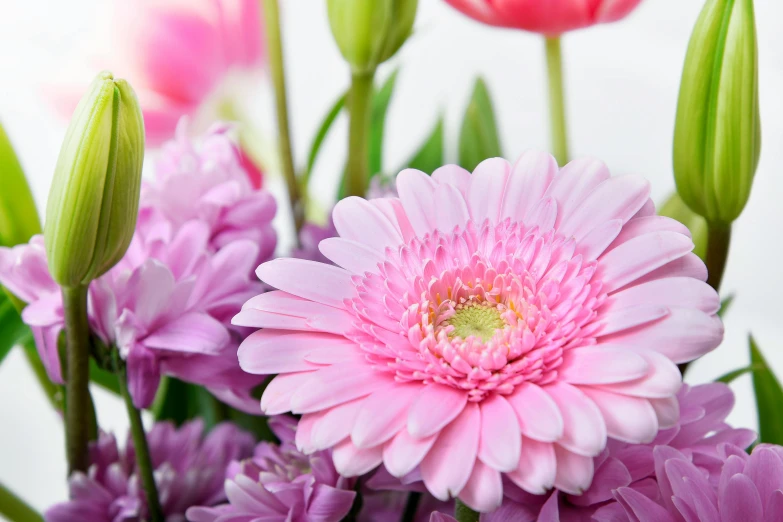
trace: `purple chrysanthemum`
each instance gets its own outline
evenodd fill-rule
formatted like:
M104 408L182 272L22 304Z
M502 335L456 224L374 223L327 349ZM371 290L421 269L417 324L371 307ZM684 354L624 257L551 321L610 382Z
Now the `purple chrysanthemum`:
M252 455L253 437L227 422L216 426L204 437L202 421L191 421L178 429L168 422L159 422L146 434L162 509L167 522L183 522L185 510L192 505L214 505L225 500L223 484L227 466L231 462ZM90 448L91 465L86 473L76 472L69 477L70 500L51 507L45 514L46 522L139 522L146 519L147 510L144 495L136 469L134 449L130 440L121 452L113 435L102 433Z
M187 519L192 522L244 522L252 520L262 520L266 522L339 522L351 510L356 494L353 490L354 480L341 477L336 471L329 451L319 451L307 456L297 449L295 443L296 421L289 417L276 417L269 420L269 425L280 440L279 445L267 442L259 442L252 457L229 466L224 490L229 503L213 507L193 507L187 510Z

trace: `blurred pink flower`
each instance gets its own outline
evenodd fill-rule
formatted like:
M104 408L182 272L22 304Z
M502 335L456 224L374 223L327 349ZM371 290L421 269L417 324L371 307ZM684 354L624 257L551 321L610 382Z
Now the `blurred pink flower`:
M104 34L96 35L98 54L82 56L67 68L89 78L101 69L108 69L132 83L142 107L148 144L154 146L170 139L181 116L189 116L200 120L202 115L210 120L221 119L221 103L235 94L239 83L256 74L264 64L264 37L259 2L254 0L110 0ZM64 114L70 115L83 89L79 84L83 79L72 78L71 87L63 94L62 84L53 93Z
M525 30L554 36L572 30L588 27L597 24L615 21L627 16L642 0L465 0L446 0L446 2L465 14L481 22L491 25Z
M186 509L194 505L213 505L226 500L223 485L227 466L234 460L246 458L252 454L253 437L227 422L217 425L208 434L204 434L203 423L198 419L177 428L169 422L157 422L147 434L151 460L164 516L168 522L183 521ZM70 500L51 507L46 513L47 522L133 522L147 519L147 509L143 490L136 472L136 464L131 437L121 452L113 435L101 433L98 439L90 445L90 467L86 473L74 472L69 479Z
M243 372L238 366L237 347L245 332L229 323L245 301L262 290L262 284L250 278L254 267L271 256L277 239L270 223L275 213L275 202L267 192L254 190L238 163L236 150L223 132L210 133L199 150L180 136L177 144L163 149L158 185L146 185L135 235L125 255L113 269L90 285L88 297L89 317L92 332L107 345L116 346L127 365L129 389L137 407L147 407L152 401L163 373L203 385L224 402L251 413L258 413L257 401L250 393L264 378ZM28 304L21 317L32 329L50 380L64 382L56 343L64 325L60 290L48 273L43 241L38 235L25 245L0 249L0 282ZM179 198L183 193L193 198L187 202ZM164 197L160 190L169 190L169 197Z
M501 159L484 160L472 174L456 166L445 166L428 175L409 169L396 176L399 198L345 198L334 207L333 220L340 236L322 241L319 249L338 266L298 259L277 259L261 265L256 272L264 282L279 289L250 299L233 323L258 329L239 348L240 366L252 374L278 374L265 390L260 406L268 415L290 411L303 415L297 440L305 452L333 447L336 469L344 476L362 475L383 463L394 476L402 477L419 466L425 487L439 500L458 497L475 510L490 511L502 504L504 476L528 492L541 494L553 486L575 495L591 486L595 457L605 449L607 436L634 444L652 442L661 426L671 426L681 378L675 363L689 361L717 347L723 336L717 293L704 283L707 269L695 254L687 227L669 218L656 216L647 181L635 176L611 177L604 163L589 158L573 161L559 171L551 155L529 151L513 166Z

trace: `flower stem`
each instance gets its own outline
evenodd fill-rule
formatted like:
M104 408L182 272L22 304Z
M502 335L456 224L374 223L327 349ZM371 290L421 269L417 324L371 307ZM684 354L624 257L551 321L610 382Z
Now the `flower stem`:
M163 522L163 517L153 471L153 467L142 421L140 411L135 407L127 385L127 374L125 366L115 351L114 356L114 365L119 384L121 394L125 403L129 419L138 473L145 491L150 522Z
M38 522L43 522L44 518L25 502L8 489L0 482L0 514L11 521Z
M352 73L348 104L348 108L350 117L348 155L345 187L347 196L354 196L365 197L369 181L369 174L368 170L369 156L368 150L369 142L369 137L374 71L367 73Z
M63 304L65 320L67 358L65 429L66 433L66 450L69 474L75 471L86 471L89 465L88 443L90 439L92 420L92 402L89 390L89 366L90 332L87 311L87 286L79 286L72 288L62 288Z
M279 149L283 173L287 188L296 231L299 231L303 223L303 210L300 199L300 192L294 167L289 126L285 75L278 0L262 0L264 21L267 39L267 52L272 80L274 88L278 131Z
M480 514L474 511L464 504L461 500L457 499L455 506L455 517L458 522L478 522L479 520Z
M706 265L708 270L708 276L707 283L717 291L719 290L724 273L728 256L731 234L731 224L728 225L710 222L708 225L708 231L706 261Z
M550 121L553 153L556 159L561 166L568 162L568 145L564 95L563 74L561 44L560 36L546 36L545 41L546 59L547 63L550 105Z

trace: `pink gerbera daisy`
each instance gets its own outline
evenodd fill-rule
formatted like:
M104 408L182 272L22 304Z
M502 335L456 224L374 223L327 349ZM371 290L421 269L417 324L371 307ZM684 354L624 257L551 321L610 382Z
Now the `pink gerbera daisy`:
M718 295L704 283L707 269L694 253L688 230L677 221L655 215L647 181L635 176L611 177L604 163L591 159L576 160L559 171L553 158L544 153L528 152L513 166L501 159L486 160L471 174L456 166L441 167L430 176L411 169L397 176L398 198L375 199L347 198L336 205L332 216L339 236L321 241L321 252L338 266L297 259L279 259L262 264L256 272L263 281L279 289L250 299L234 324L264 328L250 336L239 349L240 366L249 373L279 374L266 389L260 404L266 414L303 413L296 441L307 452L332 447L336 468L344 476L361 475L383 462L392 475L402 476L419 467L425 486L438 499L457 497L477 511L491 511L503 501L502 474L527 492L542 493L554 486L567 493L580 494L592 483L594 457L604 449L608 437L635 443L650 442L675 413L681 378L675 363L690 361L719 345L724 330L716 315Z

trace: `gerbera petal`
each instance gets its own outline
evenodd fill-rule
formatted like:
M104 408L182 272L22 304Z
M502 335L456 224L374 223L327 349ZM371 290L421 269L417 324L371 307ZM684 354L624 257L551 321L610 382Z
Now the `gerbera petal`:
M659 427L656 413L649 401L643 398L634 397L591 388L586 386L580 388L583 393L595 403L601 413L606 424L607 434L612 438L634 444L650 443L657 435Z
M665 398L647 399L655 411L658 420L659 428L661 430L670 428L676 425L680 418L680 411L679 402L677 398L673 396Z
M503 487L500 472L485 464L479 460L475 462L474 467L469 479L459 495L460 500L473 510L480 512L491 512L498 508L502 502L503 498Z
M554 485L562 491L574 495L580 495L590 487L594 472L594 463L592 458L577 454L572 452L558 444L554 444L554 448L557 464L557 470Z
M436 169L432 174L432 178L442 184L448 184L455 187L464 195L466 194L469 186L471 177L468 171L456 165L446 165Z
M394 477L401 477L406 475L419 465L422 460L432 447L438 437L438 433L425 438L414 438L404 429L399 431L395 437L387 443L384 449L384 462L387 469Z
M436 433L446 426L462 412L467 402L467 394L462 391L446 386L434 384L423 387L418 398L413 403L409 411L407 427L410 434L416 438L424 438Z
M308 413L332 407L357 398L367 396L378 389L388 386L389 379L368 365L362 364L358 365L342 365L323 368L310 373L310 377L290 398L291 411L295 413Z
M504 397L497 395L480 402L481 418L481 427L478 459L495 470L507 472L516 469L519 463L521 447L521 434L515 412Z
M436 189L434 194L435 218L437 229L444 232L451 232L457 227L464 227L470 218L467 205L463 196L460 192L457 187L449 184L441 184Z
M487 219L493 224L498 223L506 184L512 166L506 161L500 158L492 158L483 161L476 167L471 177L471 181L467 196L467 201L471 217L475 223L482 223Z
M321 450L329 448L348 437L353 427L359 412L363 404L364 398L354 400L344 403L324 411L322 416L316 421L312 429L311 438L311 442L316 449Z
M355 344L351 341L339 336L321 333L294 333L283 335L273 331L265 330L259 330L246 338L241 344L237 353L240 365L246 372L256 374L275 374L314 370L320 367L306 360L306 356L313 351L324 351L345 346L356 349Z
M719 310L720 302L718 294L707 284L691 277L670 277L670 278L654 280L623 289L611 295L604 303L600 311L620 310L641 305L649 305L672 306L686 308L695 308L709 315L715 314Z
M548 442L559 440L563 434L563 418L555 402L549 394L536 385L523 382L507 400L516 413L521 432L526 436L539 441Z
M299 373L282 374L273 378L265 389L261 399L261 410L267 415L275 415L291 411L291 398L298 389L312 377L313 372L301 372Z
M647 351L638 352L647 361L649 368L648 375L632 381L603 385L599 387L606 390L629 395L647 398L666 398L674 396L679 389L682 383L681 375L676 365L667 357L655 352Z
M399 231L378 208L362 198L352 196L341 200L335 205L332 216L335 227L341 237L364 244L373 249L382 252L388 247L396 247L402 243L403 239Z
M602 345L577 348L567 351L563 357L563 362L558 371L561 379L565 382L573 384L602 384L629 381L645 376L648 372L648 364L642 356L619 346Z
M319 244L319 249L322 254L337 265L342 267L354 274L362 274L366 272L377 272L378 268L378 264L382 262L384 258L382 254L367 245L352 240L339 237L323 239Z
M515 484L529 493L537 495L543 494L554 486L557 466L554 444L527 438L523 438L521 454L517 469L507 474L508 478Z
M308 260L284 258L269 261L259 266L256 273L261 280L270 285L299 297L338 308L343 308L343 300L353 296L353 287L350 273L344 269Z
M377 446L369 448L357 448L350 439L346 439L335 446L332 454L335 467L340 475L347 477L352 477L362 475L371 471L378 466L382 462L383 446Z
M436 184L429 176L415 169L406 169L397 174L396 181L398 194L406 215L415 233L419 236L423 236L435 229L435 223L434 208L432 204Z
M561 382L546 386L543 388L555 402L563 417L563 435L558 441L559 445L571 452L590 457L597 455L605 446L607 437L606 426L600 411L596 405L577 388L568 384Z
M575 209L595 187L610 177L608 169L604 163L594 158L585 157L574 160L565 165L554 178L543 197L553 197L557 202L560 209ZM558 225L563 222L567 215L564 211L558 217Z
M523 153L514 165L506 185L500 219L510 218L514 221L522 221L530 210L538 203L551 183L557 171L557 163L552 156L544 152L531 150Z
M471 403L466 406L460 415L439 434L438 439L421 463L421 470L423 481L432 495L444 502L451 497L457 497L465 486L475 465L479 442L480 422L480 413L478 405Z
M365 399L357 417L350 437L357 447L362 448L380 445L390 439L406 426L407 420L407 412L410 406L422 389L422 385L414 384L401 386L395 383L388 387L380 389L371 394Z

